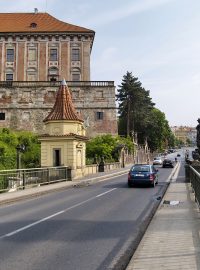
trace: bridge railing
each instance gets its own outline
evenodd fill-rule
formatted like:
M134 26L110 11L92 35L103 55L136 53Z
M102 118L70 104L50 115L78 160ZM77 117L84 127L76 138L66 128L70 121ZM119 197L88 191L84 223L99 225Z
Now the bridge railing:
M69 167L63 166L61 167L53 167L41 168L27 169L5 170L0 171L0 193L3 192L15 190L19 190L27 188L36 187L36 186L49 184L57 182L66 181L70 181L71 179L71 170Z
M195 200L197 203L200 209L200 173L196 170L190 165L189 168L189 177L193 191L194 191L195 199Z

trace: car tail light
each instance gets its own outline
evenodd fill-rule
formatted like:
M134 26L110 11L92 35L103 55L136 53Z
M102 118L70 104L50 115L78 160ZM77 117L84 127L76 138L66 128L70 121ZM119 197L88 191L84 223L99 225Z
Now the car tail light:
M154 180L154 178L152 174L150 174L150 180Z
M131 178L131 173L129 171L128 176L128 180L132 179Z

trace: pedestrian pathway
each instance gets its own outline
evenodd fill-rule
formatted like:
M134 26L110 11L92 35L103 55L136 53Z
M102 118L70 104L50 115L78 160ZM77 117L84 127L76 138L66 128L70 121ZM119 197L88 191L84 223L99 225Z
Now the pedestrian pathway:
M183 181L179 182L172 182L169 187L159 207L148 228L139 245L126 270L186 270L184 269L193 270L200 270L200 212L194 200L194 196L191 189L190 184Z

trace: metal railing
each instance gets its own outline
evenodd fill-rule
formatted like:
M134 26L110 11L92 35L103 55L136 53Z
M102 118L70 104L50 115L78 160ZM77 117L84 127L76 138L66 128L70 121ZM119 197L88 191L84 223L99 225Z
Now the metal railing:
M193 191L194 191L195 199L195 200L200 208L200 173L196 170L190 165L189 168L189 177Z
M4 88L21 87L59 87L61 83L61 81L0 81L0 88L6 87ZM67 85L70 87L112 87L114 86L114 81L67 81Z
M32 187L49 184L57 182L66 181L70 181L71 179L71 170L69 167L63 166L61 167L54 167L40 168L28 169L8 170L4 170L0 171L0 192L4 192L14 190L19 190Z

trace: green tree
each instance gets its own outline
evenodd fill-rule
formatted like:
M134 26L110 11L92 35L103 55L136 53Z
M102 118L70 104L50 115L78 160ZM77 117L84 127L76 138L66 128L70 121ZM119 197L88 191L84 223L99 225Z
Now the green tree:
M139 132L141 128L145 126L149 114L151 110L155 104L152 101L148 91L143 88L141 83L137 78L133 76L131 72L127 72L123 77L122 82L118 89L118 94L115 96L119 104L119 133L122 135L127 135L127 136L131 135L131 132ZM126 131L125 129L126 126Z
M18 141L18 143L25 146L25 150L23 154L21 154L21 159L22 165L25 169L26 168L40 167L40 153L41 151L40 144L38 140L38 136L37 135L27 131L21 131L17 133Z
M127 72L123 77L122 82L118 89L118 94L117 92L116 99L119 104L119 119L118 124L119 130L119 134L127 136L132 135L131 132L137 133L138 143L143 144L147 140L149 146L152 151L165 149L168 146L173 147L175 144L175 138L171 130L163 112L155 108L155 103L153 103L150 94L149 90L145 90L142 86L141 82L137 78L133 76L131 72Z
M20 144L26 145L25 146L25 152L21 154L21 160L22 166L23 168L40 167L40 143L39 143L37 135L34 134L30 132L25 131L15 132L10 130L6 128L4 128L0 130L0 168L1 170L6 169L15 169L16 167L17 155L16 147Z
M98 136L96 137L91 139L86 145L86 154L87 158L93 159L96 155L99 159L102 156L104 156L106 160L112 161L112 153L116 146L116 141L114 137L111 137L113 136L109 134L107 135Z
M149 120L143 136L147 137L148 144L152 152L153 151L158 150L162 151L163 150L168 146L172 146L174 137L170 128L168 122L165 117L165 114L158 109L154 108L155 109L152 109L150 114L149 116Z
M129 150L130 153L133 152L133 144L130 137L126 138L121 138L123 137L117 136L113 137L112 135L108 134L107 135L103 135L92 138L91 140L87 142L86 147L86 156L87 160L89 160L93 161L95 156L100 160L100 156L104 156L105 160L108 162L118 161L119 157L119 152L120 148L125 147Z

